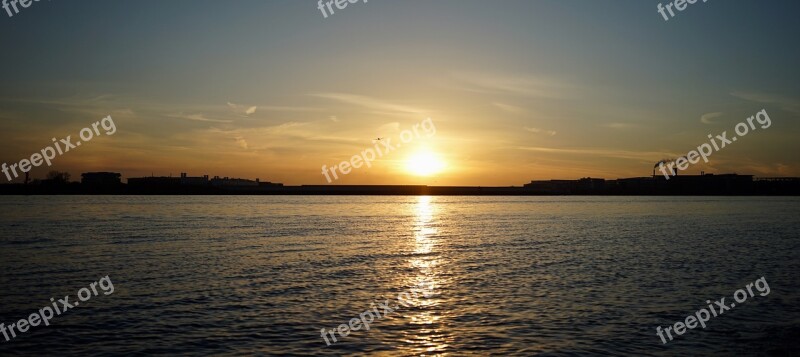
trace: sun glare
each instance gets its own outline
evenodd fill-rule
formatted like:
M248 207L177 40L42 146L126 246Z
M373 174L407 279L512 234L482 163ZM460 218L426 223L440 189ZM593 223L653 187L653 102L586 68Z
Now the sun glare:
M406 170L410 173L417 176L429 176L441 172L445 165L438 157L435 153L428 151L422 151L414 154L409 157L406 162Z

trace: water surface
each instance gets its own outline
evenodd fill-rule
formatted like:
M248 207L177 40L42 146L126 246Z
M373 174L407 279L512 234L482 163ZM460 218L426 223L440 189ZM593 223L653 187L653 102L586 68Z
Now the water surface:
M780 355L798 352L800 337L800 198L734 197L288 197L103 197L60 196L56 197L0 197L0 228L0 321L10 324L49 304L49 298L76 294L77 290L108 274L116 288L112 295L100 295L7 343L0 335L0 355L112 355L116 354L209 355L512 355ZM707 328L692 330L663 346L654 328L673 324L706 305L704 301L724 298L764 275L771 294L753 298L709 322ZM356 331L329 347L320 336L320 328L333 329L371 308L372 304L408 290L423 280L435 283L434 295L375 321L369 331Z

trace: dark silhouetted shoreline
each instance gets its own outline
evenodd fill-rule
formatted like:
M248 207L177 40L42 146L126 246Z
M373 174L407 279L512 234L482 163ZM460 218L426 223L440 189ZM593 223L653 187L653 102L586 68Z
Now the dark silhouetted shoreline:
M751 175L726 174L718 175L711 174L675 176L668 180L662 176L627 178L612 180L585 178L577 180L555 180L533 181L522 186L496 187L468 186L386 185L311 185L289 186L277 183L228 178L190 177L183 173L180 177L155 177L129 178L127 185L121 182L119 173L83 173L81 183L48 180L36 181L26 184L12 184L0 185L0 194L5 195L431 195L454 196L536 196L559 195L634 195L743 196L761 195L784 196L800 196L800 178L755 178Z

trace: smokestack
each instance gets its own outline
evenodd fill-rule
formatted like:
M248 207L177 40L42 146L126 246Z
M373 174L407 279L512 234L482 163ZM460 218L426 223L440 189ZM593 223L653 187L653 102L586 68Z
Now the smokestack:
M666 164L672 161L670 160L672 159L663 159L659 161L653 166L653 177L656 177L656 169L661 167L660 166L663 164Z

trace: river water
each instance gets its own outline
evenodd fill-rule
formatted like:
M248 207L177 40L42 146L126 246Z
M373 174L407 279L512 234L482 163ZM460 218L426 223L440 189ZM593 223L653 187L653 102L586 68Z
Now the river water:
M396 356L429 355L550 355L798 355L800 341L800 198L732 197L475 197L204 196L19 196L0 198L0 321L7 326L68 295L75 302L78 290L108 275L115 289L110 295L100 294L63 313L6 341L0 334L0 355L377 355ZM657 326L668 327L725 296L730 305L735 291L764 276L770 294L756 294L700 327L688 331L665 344L656 334ZM327 346L321 330L330 331L400 293L413 290L421 282L431 283L431 293L373 319L368 330L361 327Z

